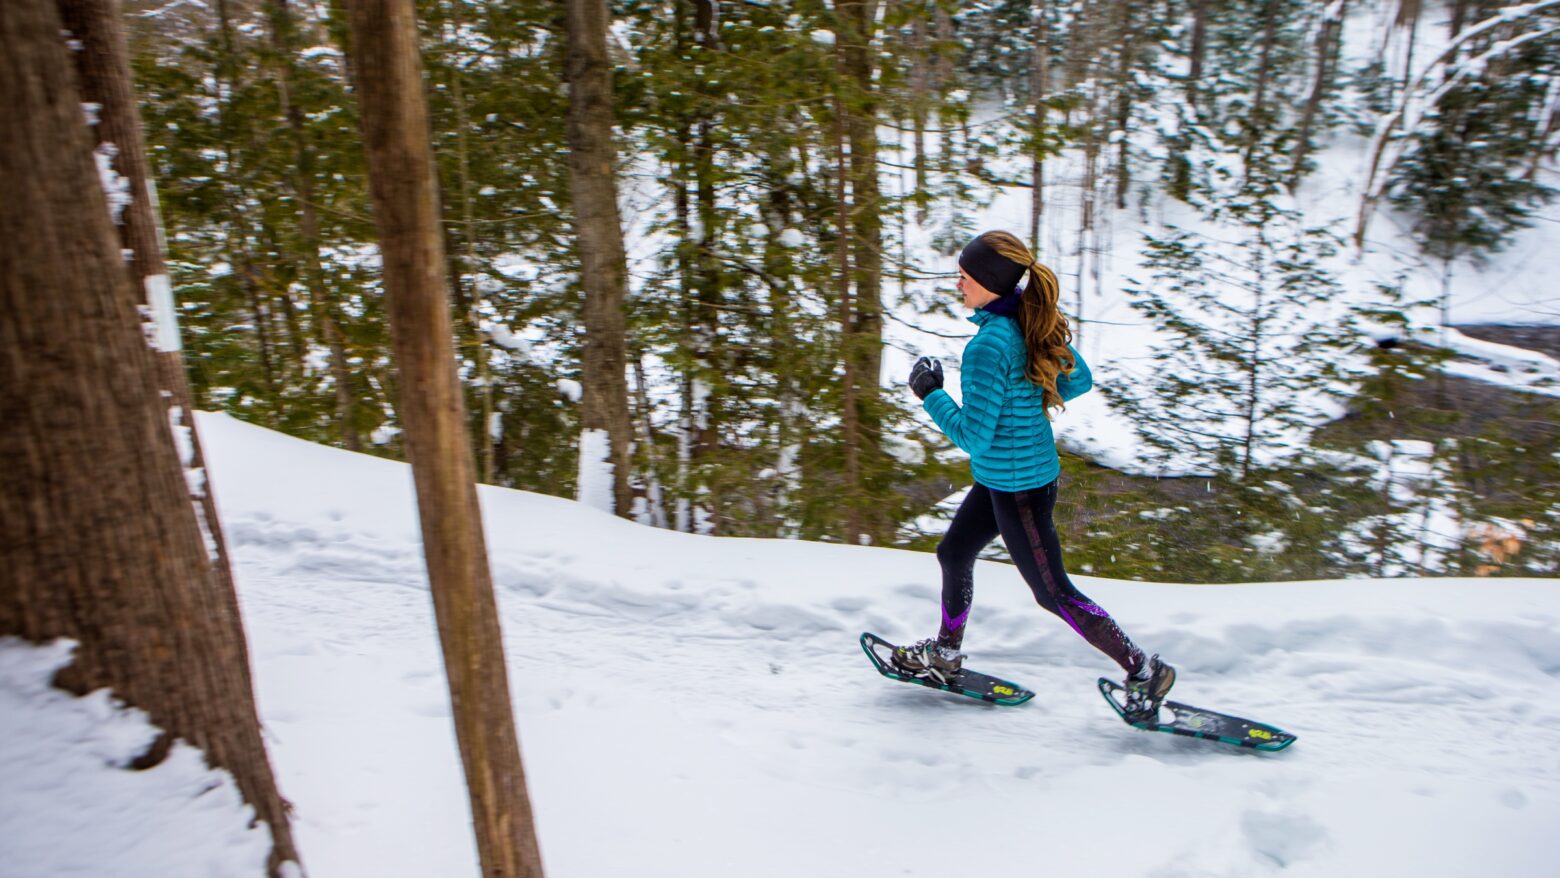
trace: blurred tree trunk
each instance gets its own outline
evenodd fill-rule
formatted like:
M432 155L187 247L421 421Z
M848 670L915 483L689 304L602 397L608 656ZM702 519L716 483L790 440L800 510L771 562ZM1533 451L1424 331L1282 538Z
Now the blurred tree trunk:
M1044 139L1047 135L1049 112L1046 102L1050 83L1050 57L1048 12L1045 0L1034 0L1031 13L1034 33L1030 71L1030 82L1033 144L1032 149L1031 184L1032 188L1030 218L1030 249L1037 257L1041 252L1041 230L1044 211L1044 173L1045 151Z
M1117 135L1116 206L1118 210L1125 209L1131 181L1128 128L1134 103L1133 73L1137 62L1139 35L1143 25L1138 16L1141 10L1130 0L1116 0L1118 52L1115 88L1114 126L1112 134Z
M542 868L509 695L509 686L477 495L462 391L457 374L430 129L412 0L347 0L376 223L380 234L387 304L402 393L399 404L418 501L425 554L483 872L486 876L541 876Z
M355 424L351 374L344 335L340 327L339 308L326 280L321 256L319 224L314 185L314 152L304 125L303 113L296 96L298 42L296 21L286 0L269 0L273 42L282 66L277 79L282 111L286 119L294 150L293 189L298 208L300 232L303 240L304 282L309 292L311 313L324 343L330 352L330 370L335 391L336 416L344 447L352 451L361 451L362 443Z
M55 677L57 685L79 694L106 686L165 732L133 765L145 769L164 760L176 736L202 749L211 765L230 771L242 795L271 831L270 875L297 858L287 813L266 755L254 699L242 623L214 514L196 505L170 422L178 405L180 420L190 418L170 326L157 335L160 354L149 347L122 247L133 245L132 273L143 280L163 275L118 5L100 0L57 4L48 0L8 0L0 6L0 110L11 123L0 129L0 190L7 194L0 216L0 315L0 496L0 632L40 642L64 636L77 641L74 660ZM99 136L116 144L119 172L132 178L123 238L115 231L82 115L83 94L70 68L76 54L94 102L102 104ZM62 32L68 27L81 48L68 52Z
M836 214L835 246L836 274L835 282L840 326L840 357L843 370L841 381L841 409L842 427L840 441L843 453L842 538L854 544L863 530L858 497L861 482L859 405L856 390L855 361L850 352L855 343L855 325L851 278L850 201L847 192L848 170L843 102L838 92L840 87L837 82L833 101L832 140L834 159L833 177Z
M627 293L627 269L615 174L616 147L613 140L612 69L607 52L608 11L606 0L567 0L568 162L581 277L585 295L584 326L582 432L605 431L609 445L608 462L612 467L614 512L627 518L631 511L629 444L632 438L628 412L625 302Z
M696 94L692 144L694 200L698 222L693 242L695 257L693 296L691 300L695 370L699 379L710 389L696 405L697 416L692 425L692 469L696 479L695 488L707 494L707 531L719 535L725 523L722 479L715 470L721 434L722 394L714 388L726 359L722 346L720 319L723 289L720 263L716 253L720 218L717 206L716 156L714 108L721 99L700 76L694 85ZM694 39L696 64L706 63L718 49L715 0L694 0Z
M1246 144L1243 158L1244 178L1248 185L1251 179L1251 165L1257 154L1258 147L1271 127L1267 118L1269 111L1267 104L1268 89L1273 71L1273 53L1276 40L1278 17L1277 0L1263 0L1263 32L1255 92L1251 109L1247 116Z
M1206 50L1206 33L1209 8L1212 0L1193 0L1193 19L1187 87L1188 102L1194 106L1198 104L1200 82L1202 77Z
M277 426L286 405L272 334L273 314L269 296L257 281L258 274L251 250L252 231L246 207L250 200L241 171L242 161L233 148L243 140L238 134L239 116L232 108L238 90L240 61L237 55L229 0L215 0L218 28L216 47L211 50L212 74L216 86L215 115L226 174L222 187L227 199L228 227L224 230L226 257L249 304L262 370L267 405L262 410L268 426Z
M1312 90L1303 111L1290 174L1290 188L1297 186L1311 148L1311 135L1324 96L1331 91L1334 77L1336 52L1335 47L1339 41L1344 21L1347 14L1347 0L1343 0L1338 5L1336 17L1323 11L1324 18L1317 39L1317 68Z
M882 199L878 171L878 99L875 75L877 0L855 0L839 3L836 10L843 24L837 45L847 98L843 103L845 136L849 154L848 175L850 186L848 227L841 232L849 235L854 291L849 303L850 331L844 348L857 428L856 478L852 482L855 527L851 542L866 534L880 544L889 534L880 503L868 495L868 470L881 462L882 421L881 390L883 323L881 296L883 270Z
M922 3L911 14L911 31L909 44L910 62L909 78L910 94L910 108L913 130L913 161L915 180L913 200L916 205L916 221L921 224L926 223L929 200L929 183L925 139L930 100L931 62L929 56L927 14L926 4Z

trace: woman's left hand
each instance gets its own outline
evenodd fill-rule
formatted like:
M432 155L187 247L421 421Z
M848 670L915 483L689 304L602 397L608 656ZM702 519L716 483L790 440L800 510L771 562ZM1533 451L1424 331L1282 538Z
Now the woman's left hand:
M940 361L924 356L916 361L910 374L909 381L910 387L920 400L924 400L932 392L943 387L943 372Z

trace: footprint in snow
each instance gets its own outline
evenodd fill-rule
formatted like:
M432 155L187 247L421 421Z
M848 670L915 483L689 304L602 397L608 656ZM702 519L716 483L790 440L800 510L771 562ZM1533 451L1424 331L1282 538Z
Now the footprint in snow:
M1303 814L1287 814L1253 811L1245 814L1242 819L1243 836L1257 859L1285 868L1310 856L1328 837L1327 830L1320 823Z

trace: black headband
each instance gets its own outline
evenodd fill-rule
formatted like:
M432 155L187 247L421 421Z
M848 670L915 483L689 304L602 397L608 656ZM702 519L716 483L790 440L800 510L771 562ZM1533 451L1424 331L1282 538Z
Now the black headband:
M1029 266L1011 260L999 253L981 237L976 237L964 247L959 257L958 264L968 275L988 291L1003 297L1013 294Z

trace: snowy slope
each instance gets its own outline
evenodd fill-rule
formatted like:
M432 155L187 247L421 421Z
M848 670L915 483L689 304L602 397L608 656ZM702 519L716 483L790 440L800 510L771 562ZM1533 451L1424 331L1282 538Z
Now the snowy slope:
M483 498L524 754L549 876L971 875L1149 876L1554 874L1560 809L1560 581L1367 581L1219 586L1160 585L1077 578L1136 637L1183 668L1178 697L1271 720L1301 736L1288 752L1262 755L1125 728L1091 689L1094 677L1113 671L1064 625L1036 609L1012 567L982 564L968 646L976 666L1024 681L1043 694L1028 706L1008 710L879 679L854 642L863 628L897 639L930 634L936 622L937 562L930 554L793 542L717 539L642 528L555 498L484 487ZM475 875L475 856L405 466L304 443L218 415L199 421L234 552L265 727L309 872L313 877Z
M126 709L102 689L79 698L49 685L54 673L69 662L72 647L65 641L33 646L11 636L0 639L0 876L11 878L142 876L165 878L241 878L263 874L272 841L263 827L251 827L254 810L245 804L230 773L207 769L200 751L180 740L161 764L139 772L126 769L159 735L140 710Z

